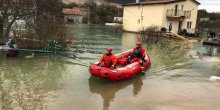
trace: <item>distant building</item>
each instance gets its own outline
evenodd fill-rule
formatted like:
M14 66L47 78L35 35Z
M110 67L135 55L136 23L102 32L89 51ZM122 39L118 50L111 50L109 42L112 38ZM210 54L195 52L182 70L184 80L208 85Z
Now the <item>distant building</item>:
M165 28L169 29L169 27L172 27L172 32L177 33L182 30L185 29L190 33L194 33L195 31L197 18L198 8L199 2L195 0L144 0L143 2L139 2L139 0L136 0L136 3L131 3L125 4L123 5L124 9L123 16L123 29L126 31L138 32L143 30L150 26L154 25L155 26L165 27Z
M81 8L74 8L72 9L65 9L63 10L64 16L64 18L66 22L81 23L83 22L83 15L80 9Z
M27 25L25 20L17 20L12 24L11 29L18 30L26 30L26 25Z

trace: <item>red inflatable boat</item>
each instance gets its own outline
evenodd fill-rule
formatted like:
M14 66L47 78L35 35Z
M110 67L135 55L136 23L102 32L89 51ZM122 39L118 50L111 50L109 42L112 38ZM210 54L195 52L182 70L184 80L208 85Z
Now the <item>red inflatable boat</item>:
M139 72L149 68L151 64L150 58L149 57L146 52L145 62L144 60L143 66L142 66L137 62L131 64L127 64L126 66L126 59L129 55L131 51L131 50L124 52L117 55L116 56L117 60L120 66L121 65L125 65L121 67L116 67L116 69L111 70L111 69L103 67L96 65L99 63L97 62L95 63L90 65L89 70L89 71L93 76L100 77L100 78L114 81L125 80L129 79L133 77Z

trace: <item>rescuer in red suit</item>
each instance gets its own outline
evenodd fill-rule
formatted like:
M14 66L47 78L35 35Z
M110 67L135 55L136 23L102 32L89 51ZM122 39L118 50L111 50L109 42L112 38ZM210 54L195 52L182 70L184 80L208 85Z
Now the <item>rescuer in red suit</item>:
M130 63L139 62L142 66L144 61L145 55L146 50L143 48L142 47L142 43L141 42L137 42L136 44L136 48L133 49L130 56L129 57L129 61L128 62Z
M99 66L104 67L114 69L117 62L116 60L116 56L112 53L112 48L110 47L106 49L106 52L101 58L98 65L101 65Z

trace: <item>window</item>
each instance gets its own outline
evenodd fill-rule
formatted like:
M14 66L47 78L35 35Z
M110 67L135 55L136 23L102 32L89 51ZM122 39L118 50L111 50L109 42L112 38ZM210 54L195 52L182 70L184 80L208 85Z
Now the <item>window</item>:
M192 28L192 22L190 21L188 22L187 23L187 28L190 29Z
M178 14L178 4L176 4L175 7L174 16L177 16Z
M181 10L185 9L184 8L184 5L181 5Z
M175 6L175 10L178 10L179 5L177 3Z

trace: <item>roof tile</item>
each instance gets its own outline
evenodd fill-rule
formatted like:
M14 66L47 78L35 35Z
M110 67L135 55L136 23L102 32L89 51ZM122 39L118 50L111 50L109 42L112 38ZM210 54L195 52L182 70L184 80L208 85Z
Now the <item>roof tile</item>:
M78 15L82 15L82 13L80 9L78 8L74 8L72 9L64 9L63 12L65 14Z

